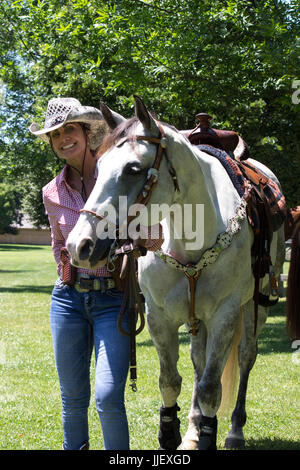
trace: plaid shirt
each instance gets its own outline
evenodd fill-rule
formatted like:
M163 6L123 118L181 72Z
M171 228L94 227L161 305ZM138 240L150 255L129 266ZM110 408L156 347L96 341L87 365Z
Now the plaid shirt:
M65 166L61 173L52 180L42 189L43 201L49 220L51 230L52 246L53 253L58 267L56 272L60 273L60 249L65 246L68 235L74 227L79 217L79 212L84 206L84 202L79 192L70 187L67 181L67 166ZM144 227L144 238L147 238L146 247L148 250L153 251L159 250L163 242L163 237L160 224L158 224L157 229L160 236L152 240L148 236L148 232L149 228ZM79 268L79 271L90 275L108 277L112 277L105 266L95 269L87 269ZM97 179L97 171L96 169L94 178ZM143 227L140 231L143 232Z

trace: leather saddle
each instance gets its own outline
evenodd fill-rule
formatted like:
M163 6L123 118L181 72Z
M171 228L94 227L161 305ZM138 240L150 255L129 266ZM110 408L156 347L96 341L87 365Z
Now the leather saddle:
M199 122L193 130L181 131L193 145L201 146L206 145L210 146L216 149L223 150L233 158L235 165L239 170L247 182L249 193L247 197L249 211L248 212L248 219L256 235L261 230L262 222L261 217L258 213L258 205L263 205L264 216L268 221L266 229L269 233L268 237L271 240L273 232L279 229L286 217L286 208L285 199L281 192L280 188L266 175L249 161L250 154L248 146L244 140L234 131L223 130L211 128L209 121L213 118L205 113L198 113L196 116Z
M277 283L275 277L270 255L270 247L273 234L284 223L286 216L286 206L285 199L279 187L269 177L247 160L251 156L246 142L235 132L211 128L209 122L212 117L205 113L196 114L199 123L194 129L182 132L192 144L197 145L205 151L210 147L209 154L220 159L220 153L227 153L227 161L232 159L230 167L235 171L237 176L243 176L245 183L245 192L244 196L247 202L248 220L253 230L254 240L251 251L253 262L252 268L255 280L255 288L253 298L255 302L255 320L254 333L256 332L257 318L257 305L270 306L277 302L278 298ZM270 297L259 293L259 282L267 273L270 277Z
M248 147L245 141L234 131L222 130L214 128L211 128L209 122L212 118L211 116L205 113L198 113L196 116L199 122L195 128L191 130L181 131L193 145L201 145L206 144L224 150L233 155L235 159L241 161L247 159L250 155Z

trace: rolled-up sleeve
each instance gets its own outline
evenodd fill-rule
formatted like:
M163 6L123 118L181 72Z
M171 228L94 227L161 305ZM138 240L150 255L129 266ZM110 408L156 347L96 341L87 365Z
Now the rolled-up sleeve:
M60 270L60 252L61 248L65 246L65 240L61 232L58 222L56 210L56 206L47 196L43 189L43 201L46 212L48 216L50 227L51 232L52 248L53 254L58 267L57 268L58 274Z

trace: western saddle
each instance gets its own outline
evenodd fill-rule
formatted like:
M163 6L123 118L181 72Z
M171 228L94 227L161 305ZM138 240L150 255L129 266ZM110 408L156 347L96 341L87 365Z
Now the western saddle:
M182 132L193 145L202 146L205 151L209 145L213 149L211 155L217 156L216 152L226 152L234 161L233 167L238 168L247 182L247 192L244 196L247 202L248 219L253 229L254 237L251 253L253 261L252 266L255 283L255 287L253 296L255 317L254 328L256 334L258 304L268 307L275 304L278 299L278 289L270 254L270 249L273 233L284 223L286 215L286 208L285 199L279 187L266 175L249 161L250 154L248 146L244 140L234 131L216 129L210 127L211 116L205 113L200 113L195 116L199 122L194 129ZM259 290L260 280L269 273L270 291L268 296L262 294Z
M199 145L206 144L224 150L229 153L234 155L234 158L240 161L247 159L250 156L248 147L245 141L234 131L222 130L210 127L211 116L205 113L198 113L196 116L199 122L195 128L184 132L184 133L191 143L195 145Z

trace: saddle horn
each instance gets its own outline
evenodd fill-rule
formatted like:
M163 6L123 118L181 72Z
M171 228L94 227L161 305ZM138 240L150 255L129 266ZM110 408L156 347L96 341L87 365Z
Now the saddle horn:
M211 145L214 147L219 148L228 152L232 152L237 160L246 160L249 156L249 150L245 141L234 131L222 130L210 127L210 121L213 117L206 113L198 113L196 116L199 122L197 125L187 136L191 143L195 145L200 145L204 144Z

